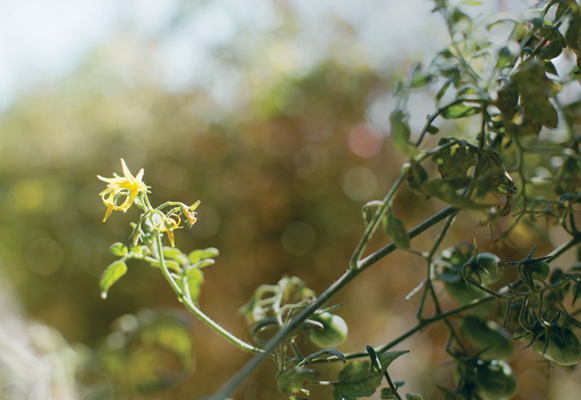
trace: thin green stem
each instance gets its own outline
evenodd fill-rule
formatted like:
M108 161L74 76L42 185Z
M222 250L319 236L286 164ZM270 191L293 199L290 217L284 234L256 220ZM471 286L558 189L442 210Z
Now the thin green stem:
M186 307L190 311L206 324L219 334L242 350L248 351L254 353L263 353L264 351L245 342L233 335L218 324L196 307L188 296L184 295L181 289L170 273L165 263L160 232L155 232L155 241L157 253L160 262L162 273L172 288L176 293L179 299Z

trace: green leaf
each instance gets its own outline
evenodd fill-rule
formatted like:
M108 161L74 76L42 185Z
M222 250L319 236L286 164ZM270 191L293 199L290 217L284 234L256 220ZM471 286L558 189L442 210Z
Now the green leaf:
M127 267L124 261L117 260L109 265L102 274L100 280L101 297L104 299L107 297L108 290L127 272Z
M454 119L466 117L473 115L480 112L480 107L468 106L465 102L461 102L453 105L449 107L447 107L442 111L441 116L446 119Z
M435 127L437 126L429 125L426 130L428 133L433 134L437 134L439 132L439 128Z
M409 142L410 136L410 129L407 123L407 116L402 110L398 109L391 113L390 117L391 125L391 136L396 148L402 153L408 156L412 156L417 153L417 149Z
M195 264L202 260L213 258L219 255L219 250L215 248L206 248L208 249L200 250L202 249L192 251L188 256L189 260L191 264Z
M461 178L465 177L469 168L475 165L475 156L477 152L477 148L469 143L460 140L459 142L440 150L431 158L437 165L438 171L443 179L461 177ZM441 138L438 144L439 146L443 146L449 143L454 139L451 138Z
M163 247L163 254L166 259L172 259L181 265L186 265L188 259L184 253L182 253L180 249L174 247L164 246Z
M405 249L409 248L409 244L410 238L406 230L402 221L398 218L392 215L389 215L383 218L383 225L386 233L392 240L396 247L400 248Z
M440 386L436 386L436 387L444 397L444 400L460 400L460 398L454 393L448 389L444 387Z
M187 280L190 296L194 304L198 304L198 300L201 292L201 288L204 282L204 274L200 269L196 268L190 268L187 273L185 279Z
M499 50L497 58L497 68L501 69L508 65L512 64L513 60L513 56L508 47L503 47Z
M340 351L333 349L325 349L312 354L311 354L303 359L299 364L299 366L308 364L314 360L320 358L327 358L331 356L335 356L340 359L343 363L346 363L346 359L344 355Z
M416 394L408 393L406 395L406 400L423 400L423 398L420 394Z
M447 180L445 181L437 179L427 181L422 187L422 190L427 196L434 197L454 207L464 209L475 209L475 210L489 208L494 205L486 204L476 203L465 197L458 195L456 192L458 184L456 184L454 180ZM462 182L469 184L471 179L465 178Z
M516 192L516 188L512 180L505 170L501 156L495 151L491 149L484 149L480 151L480 161L479 166L481 174L491 180L493 191L498 194L509 195L514 195Z
M557 57L561 54L562 50L562 47L560 42L556 41L552 41L540 50L538 57L540 60L547 61L553 59Z
M538 124L546 126L550 128L556 128L558 124L558 115L556 110L548 99L556 94L559 90L559 86L546 77L544 66L537 62L529 62L522 65L519 71L515 75L513 79L521 95L520 100L525 114L527 118L533 125Z
M416 63L416 64L412 70L412 76L410 84L410 88L417 88L422 87L428 84L433 80L433 75L429 74L423 72L422 67L420 63Z
M110 247L110 251L113 255L121 257L126 255L128 253L128 249L126 245L122 243L115 243Z
M578 299L581 294L581 280L580 282L576 282L572 285L571 292L573 298L572 301L572 307Z
M517 111L518 100L519 98L519 93L515 84L511 83L500 89L497 93L497 99L495 104L506 118L509 122L513 118Z
M407 353L409 351L396 351L398 352L384 353L379 355L379 360L381 364L382 368L381 374L376 374L371 368L371 360L363 360L357 361L347 364L339 374L339 382L333 383L334 388L333 395L335 400L357 400L358 397L370 397L381 383L384 374L391 362L400 356Z
M549 61L543 64L546 72L558 76L558 73L554 65L551 61Z
M165 264L165 265L169 270L173 270L177 272L181 272L181 270L180 266L176 261L170 260L164 260ZM152 262L150 263L151 267L161 268L161 262L159 261L155 261L157 262Z
M577 52L579 49L579 39L581 31L581 19L579 16L575 16L570 19L569 26L565 35L565 39L566 43L573 51Z
M276 373L275 377L278 383L277 386L277 390L282 393L295 393L300 391L303 387L305 383L314 380L320 373L320 371L313 369L296 367L284 370L280 370Z
M436 99L439 101L445 94L453 81L455 80L454 77L452 77L447 80L437 93L436 95Z
M406 178L406 183L411 190L418 194L423 194L421 187L426 180L428 180L428 175L426 171L420 164L416 162L412 158L411 163L410 170Z
M180 362L182 368L187 369L191 367L193 362L192 353L193 349L192 336L189 330L187 322L181 319L170 316L163 316L157 321L141 330L139 334L140 339L139 342L145 347L149 347L158 346L173 354Z

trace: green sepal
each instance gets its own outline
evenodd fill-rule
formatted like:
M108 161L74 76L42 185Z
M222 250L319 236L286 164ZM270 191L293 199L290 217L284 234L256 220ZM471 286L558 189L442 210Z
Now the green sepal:
M100 280L100 284L101 296L104 300L107 296L108 291L127 271L127 266L124 261L117 260L109 265L102 274Z

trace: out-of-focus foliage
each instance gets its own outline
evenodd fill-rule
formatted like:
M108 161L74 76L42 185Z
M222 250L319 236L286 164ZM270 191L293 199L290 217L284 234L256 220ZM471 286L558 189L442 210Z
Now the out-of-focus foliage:
M142 357L159 357L174 367L171 384L193 373L188 381L169 390L168 398L188 398L210 394L240 367L247 357L202 326L194 323L193 342L199 368L186 364L183 358L190 350L180 324L171 323L182 346L171 354L159 354L160 341L146 338L147 321L131 329L118 326L120 316L166 305L181 307L157 270L137 261L129 261L127 275L112 288L106 301L100 299L99 275L113 260L108 245L130 234L130 216L115 212L104 226L101 222L105 211L97 194L104 189L96 176L117 167L122 156L132 169L145 167L144 182L155 188L153 200L158 204L169 198L189 203L201 199L196 226L174 233L184 251L217 246L222 253L216 265L207 271L199 301L203 309L230 330L244 338L244 321L234 315L260 283L276 283L286 271L299 276L315 291L321 291L347 268L348 259L363 229L360 213L362 203L384 194L400 170L402 158L391 145L385 129L370 117L384 111L385 124L389 120L387 72L370 69L361 59L344 50L303 70L292 69L292 51L295 19L287 8L278 11L277 39L269 46L246 48L242 31L234 44L216 50L214 80L229 77L244 84L232 85L222 99L207 84L172 93L154 82L155 66L145 47L129 34L121 35L94 52L77 72L59 83L36 87L21 96L0 120L0 257L3 277L16 289L29 314L57 328L69 342L82 342L94 349L93 360L117 389L129 391L128 386L159 383L158 371L148 370L136 377L123 373ZM350 337L344 345L346 350L358 350L366 343L381 344L412 325L414 305L401 300L417 284L413 276L424 269L404 253L380 263L372 278L361 277L357 287L342 294L347 301L343 315L350 320ZM417 373L417 382L442 379L437 368L447 355L429 344L445 341L445 331L433 329L412 345L421 355L419 359L401 360L403 370ZM408 229L442 206L405 188L394 205L395 214ZM272 373L252 379L241 391L239 399L280 399ZM547 236L537 237L532 223L525 221L511 232L511 242L523 246L541 238L540 252L551 248ZM502 248L503 259L523 258L527 250ZM465 239L460 228L451 232L447 246ZM545 370L522 368L532 382ZM458 226L476 226L473 217L462 217ZM81 381L92 389L95 377L83 375ZM346 38L352 38L352 30L339 23ZM155 353L140 352L144 345L157 348ZM386 274L388 265L406 273ZM432 385L415 389L429 394ZM435 233L424 238L427 248ZM127 51L138 44L143 52ZM439 127L444 136L451 125ZM466 108L449 111L471 113ZM478 237L485 243L486 230Z

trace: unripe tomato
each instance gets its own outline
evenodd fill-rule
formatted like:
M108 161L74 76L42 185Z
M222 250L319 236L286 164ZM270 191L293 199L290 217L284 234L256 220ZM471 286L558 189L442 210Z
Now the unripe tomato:
M511 368L506 362L498 360L486 361L478 360L475 370L475 392L481 397L488 400L507 400L513 397L517 390L517 380Z
M485 269L488 272L480 271L479 275L481 279L482 284L490 284L496 282L498 279L498 274L496 268L497 264L500 260L499 257L491 253L486 252L484 253L479 253L476 260L478 265Z
M465 281L461 280L458 282L445 282L444 286L447 293L458 305L463 306L473 301L473 300L481 298L487 295L487 293L472 285L469 286ZM469 315L477 316L480 318L486 318L491 315L494 311L495 306L493 301L489 301L481 305L471 308L465 312Z
M474 317L467 317L463 319L460 332L463 338L478 352L485 350L479 357L485 360L507 360L511 359L514 353L514 346L509 334L496 323L492 321L483 321Z
M581 357L581 342L574 332L568 329L556 326L550 328L535 341L532 346L534 350L546 358L564 366L575 365ZM546 341L547 335L549 341L546 347Z
M325 312L320 314L315 315L312 319L321 323L324 327L322 330L314 329L310 331L310 338L314 344L322 348L328 348L336 346L341 343L346 339L348 333L348 329L347 325L343 319L336 315Z

